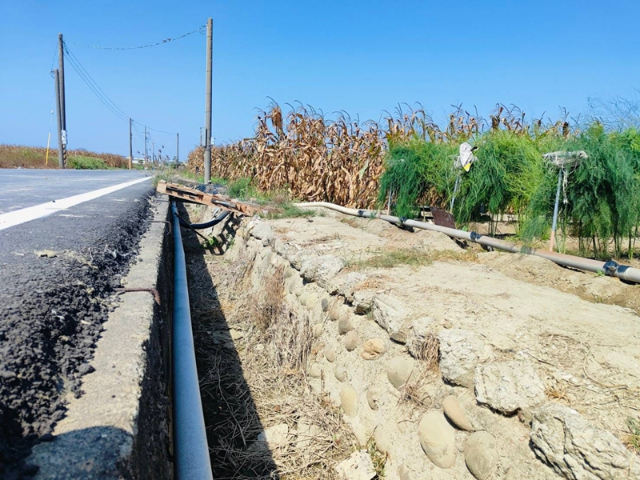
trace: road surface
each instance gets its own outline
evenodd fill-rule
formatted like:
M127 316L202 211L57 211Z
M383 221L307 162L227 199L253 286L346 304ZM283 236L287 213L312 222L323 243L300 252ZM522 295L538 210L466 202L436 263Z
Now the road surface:
M81 395L81 376L91 371L89 360L105 320L116 299L115 291L136 253L138 242L148 225L149 198L153 193L152 177L140 171L0 170L0 478L21 477L20 459L25 457L34 441L46 434L63 415L65 395Z

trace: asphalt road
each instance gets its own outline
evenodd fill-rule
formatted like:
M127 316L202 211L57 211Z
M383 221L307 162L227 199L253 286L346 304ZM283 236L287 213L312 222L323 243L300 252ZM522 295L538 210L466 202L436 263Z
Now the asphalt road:
M0 214L91 191L143 177L148 174L140 171L115 170L99 171L75 170L37 170L15 169L2 169L0 173Z
M56 421L64 416L64 396L81 394L81 376L90 372L89 362L103 323L117 299L115 292L137 251L138 242L149 223L149 199L153 192L151 177L146 181L144 172L111 171L0 170L0 304L0 478L22 478L21 463L34 441L51 431ZM91 192L141 179L143 181L95 198ZM76 198L71 202L64 200L70 197Z

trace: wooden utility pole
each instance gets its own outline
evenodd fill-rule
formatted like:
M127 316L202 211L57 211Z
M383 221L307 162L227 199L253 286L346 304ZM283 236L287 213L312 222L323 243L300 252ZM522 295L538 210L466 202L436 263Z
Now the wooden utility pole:
M209 17L207 24L207 39L206 74L205 116L205 136L204 169L204 183L206 184L210 183L211 169L211 138L212 134L211 130L212 116L212 40L213 28L212 19Z
M64 70L64 47L63 34L58 34L59 66L59 91L61 115L62 144L63 150L63 163L61 168L65 168L66 158L67 132L66 119L65 83Z
M179 161L179 133L175 134L177 135L176 154L176 162L178 165Z
M130 171L132 168L132 163L133 159L132 150L132 120L130 117L129 122L129 164L128 166Z
M56 99L57 113L58 147L59 164L60 168L64 168L64 147L62 141L62 117L60 93L60 85L59 87L60 80L59 69L54 69L55 87Z

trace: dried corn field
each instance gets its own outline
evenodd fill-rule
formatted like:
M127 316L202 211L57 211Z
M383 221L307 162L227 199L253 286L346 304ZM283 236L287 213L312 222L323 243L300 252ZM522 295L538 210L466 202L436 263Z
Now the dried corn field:
M330 201L353 207L373 207L377 197L379 179L383 172L383 162L386 151L384 136L377 123L371 122L359 123L342 114L331 122L308 106L293 109L284 116L279 105L274 104L259 115L254 137L229 145L213 148L212 153L212 176L233 179L248 177L253 179L257 188L263 190L287 189L293 197L313 201ZM201 146L189 154L188 168L193 171L203 169L203 150Z

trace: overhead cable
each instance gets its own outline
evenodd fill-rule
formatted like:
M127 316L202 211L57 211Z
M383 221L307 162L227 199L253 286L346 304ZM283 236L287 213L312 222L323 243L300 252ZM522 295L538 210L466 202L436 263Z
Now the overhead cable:
M97 49L106 50L130 50L148 48L157 46L165 44L174 41L179 40L196 33L205 31L207 25L202 25L195 30L190 32L186 33L174 38L170 38L170 37L154 43L145 45L126 47L113 47L97 46L84 44L73 42L68 42L81 47Z

